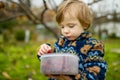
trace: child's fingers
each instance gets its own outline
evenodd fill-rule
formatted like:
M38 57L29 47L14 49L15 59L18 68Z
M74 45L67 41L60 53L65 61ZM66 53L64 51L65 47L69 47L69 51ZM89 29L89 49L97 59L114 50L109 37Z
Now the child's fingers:
M70 80L72 79L68 76L62 75L59 76L64 80Z
M47 46L47 53L51 53L52 52L52 48L49 46Z
M37 55L41 56L40 52L37 52Z
M49 53L53 50L52 49L50 46L46 45L45 45L41 48L44 53Z
M38 48L38 55L40 55L44 53L44 49L43 51L44 47L44 44L42 45Z
M39 51L41 55L45 54L47 52L43 49L40 49Z
M78 78L79 80L81 76L82 75L79 74L75 75L75 79L77 80Z
M36 53L40 56L44 53L39 49L38 53Z
M41 56L40 50L40 46L37 50L37 55Z
M38 55L42 55L47 53L51 53L52 52L52 48L49 46L45 44L41 45L38 49Z
M46 47L48 46L44 46L44 47L40 49L40 52L43 56L43 54L47 54L49 50L50 49Z
M43 55L45 52L43 48L39 48L38 51L38 55Z
M49 51L49 46L45 45L42 49L43 52L47 53L48 49Z

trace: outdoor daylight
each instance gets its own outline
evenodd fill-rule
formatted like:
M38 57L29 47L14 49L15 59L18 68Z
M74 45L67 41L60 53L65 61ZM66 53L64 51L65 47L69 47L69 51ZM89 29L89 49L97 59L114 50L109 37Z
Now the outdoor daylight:
M0 0L0 80L120 80L120 0Z

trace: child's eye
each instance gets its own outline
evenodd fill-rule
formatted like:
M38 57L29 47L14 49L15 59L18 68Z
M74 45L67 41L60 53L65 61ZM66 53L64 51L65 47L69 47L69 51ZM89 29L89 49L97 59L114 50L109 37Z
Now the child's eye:
M68 26L71 28L72 28L75 26L73 25Z
M64 28L64 26L61 26L61 28Z

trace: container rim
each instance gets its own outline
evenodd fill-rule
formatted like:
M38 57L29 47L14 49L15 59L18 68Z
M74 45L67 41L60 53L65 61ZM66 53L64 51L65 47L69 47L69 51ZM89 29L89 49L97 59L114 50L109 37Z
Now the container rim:
M47 54L41 55L40 59L45 57L49 57L58 56L69 56L78 58L79 61L79 57L76 55L69 53L49 53L51 54Z

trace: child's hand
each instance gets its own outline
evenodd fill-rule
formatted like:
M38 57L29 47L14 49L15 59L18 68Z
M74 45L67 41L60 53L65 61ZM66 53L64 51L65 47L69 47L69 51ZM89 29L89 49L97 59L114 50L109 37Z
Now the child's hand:
M40 56L44 54L51 53L52 52L52 48L48 45L46 44L42 44L38 49L38 53L36 53Z
M82 77L80 76L82 75L78 74L76 76L75 74L75 79L78 80Z
M56 75L58 76L51 75L47 75L47 77L52 78L59 80L72 80L69 76L63 75Z
M58 77L57 76L57 80L72 80L69 76L61 75Z

